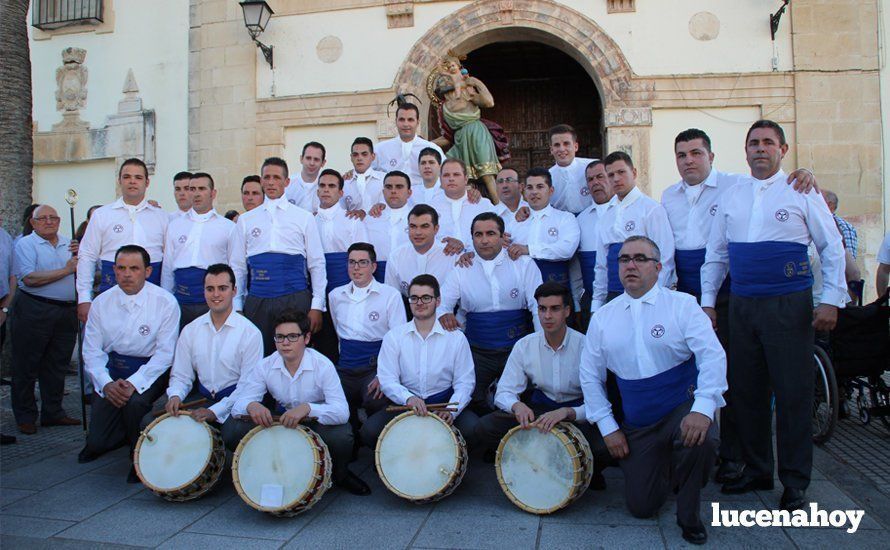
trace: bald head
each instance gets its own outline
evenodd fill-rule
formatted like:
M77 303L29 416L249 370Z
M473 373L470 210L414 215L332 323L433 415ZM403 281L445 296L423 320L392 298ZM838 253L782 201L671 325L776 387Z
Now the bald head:
M35 233L45 240L54 241L57 239L58 232L61 220L57 212L52 206L46 205L39 205L33 212L30 221Z

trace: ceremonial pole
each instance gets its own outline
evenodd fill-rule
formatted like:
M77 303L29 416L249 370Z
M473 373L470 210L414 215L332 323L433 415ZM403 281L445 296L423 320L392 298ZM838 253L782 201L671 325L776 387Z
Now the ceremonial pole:
M84 398L84 392L85 386L83 360L82 357L82 347L83 343L82 328L78 322L77 340L78 362L78 368L80 392L80 398L82 417L82 426L85 434L87 432L86 405ZM76 237L75 219L74 208L78 199L78 195L74 189L68 189L65 201L69 204L70 216L70 221L72 240ZM75 302L77 299L76 276L75 276Z

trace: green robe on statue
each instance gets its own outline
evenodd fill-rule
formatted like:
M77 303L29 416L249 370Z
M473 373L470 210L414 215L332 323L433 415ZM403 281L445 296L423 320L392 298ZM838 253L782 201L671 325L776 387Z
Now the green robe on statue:
M447 152L447 157L459 159L467 165L468 177L472 179L478 179L486 175L496 175L501 168L493 139L487 127L480 121L481 111L477 106L472 113L453 113L443 106L443 113L445 121L454 132L453 146Z

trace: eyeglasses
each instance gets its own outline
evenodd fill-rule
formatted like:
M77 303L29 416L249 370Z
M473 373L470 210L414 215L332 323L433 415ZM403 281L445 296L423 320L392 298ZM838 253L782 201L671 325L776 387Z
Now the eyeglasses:
M42 216L38 217L31 218L35 221L42 223L60 223L61 218L57 216Z
M348 262L349 267L369 267L372 263L370 259L353 260L349 259Z
M519 180L516 178L511 177L508 177L504 178L500 178L496 179L496 183L517 183Z
M621 264L628 264L633 261L636 264L643 264L647 262L657 262L660 260L656 258L651 258L641 254L632 256L626 255L622 255L617 258L617 261Z
M424 304L429 304L434 300L434 296L430 295L424 295L420 296L412 295L408 297L409 303L414 304L420 302Z
M285 338L289 342L293 343L298 341L303 335L302 333L298 333L280 334L276 333L273 337L274 342L281 343L285 341Z

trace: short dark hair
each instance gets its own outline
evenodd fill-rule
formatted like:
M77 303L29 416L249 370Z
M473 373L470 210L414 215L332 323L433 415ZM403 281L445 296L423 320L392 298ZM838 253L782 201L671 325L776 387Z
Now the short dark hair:
M351 252L356 251L363 251L367 252L371 261L376 263L377 261L376 252L374 247L372 244L365 242L355 242L348 247L347 252L347 259Z
M653 239L642 235L633 235L624 240L623 244L639 241L643 242L651 246L655 253L656 259L660 261L661 257L661 253L660 249Z
M288 165L285 160L279 157L270 157L266 158L262 164L260 172L262 173L263 169L268 166L277 166L283 168L284 172L284 176L286 179L289 175Z
M626 153L622 151L615 151L608 154L604 160L604 164L607 166L619 161L624 161L631 169L635 168L633 162L630 156Z
M420 114L419 109L415 104L407 102L400 104L396 110L396 117L398 117L399 111L404 110L410 110L414 111L418 119L420 118Z
M310 141L303 146L301 154L301 157L305 156L306 150L310 147L314 147L320 149L322 153L322 160L325 160L326 156L326 149L324 145L319 142L315 141Z
M525 178L527 184L528 177L543 177L549 187L553 187L552 180L552 176L547 168L540 167L534 167L529 169Z
M576 130L571 126L567 124L559 124L552 127L548 130L548 140L555 135L568 133L572 135L572 139L577 142L578 139Z
M780 145L786 145L786 139L784 131L779 124L771 120L762 119L753 123L746 135L746 144L750 136L751 132L756 129L763 128L768 128L774 130L778 136Z
M703 142L707 151L711 153L712 145L710 137L702 130L695 128L690 128L679 133L675 139L675 148L678 143L692 141L696 139L701 139Z
M251 182L255 182L261 184L261 179L259 175L248 175L243 178L241 186L241 190L243 191L245 184Z
M438 164L442 164L442 158L441 153L437 150L431 147L424 147L420 152L418 158L418 162L425 156L433 156L436 160Z
M204 279L205 285L207 275L217 275L225 273L229 275L231 285L235 287L236 282L235 275L233 269L229 265L221 263L216 263L218 264L213 264L208 267L205 273Z
M133 157L127 159L123 161L119 169L118 177L120 177L122 173L123 168L127 166L139 166L143 169L146 179L149 175L147 166L143 160Z
M190 179L194 179L205 178L209 179L210 183L210 189L215 189L215 183L212 177L209 173L203 172L197 172L192 174Z
M441 164L441 169L444 169L445 165L452 163L457 164L461 167L463 173L466 177L468 175L467 166L465 162L460 159L452 157L447 157Z
M604 161L601 159L595 159L588 163L586 167L585 166L585 171L596 166L600 165L604 165Z
M431 206L426 204L421 203L415 205L410 211L408 215L409 221L411 217L418 217L424 215L430 215L434 226L439 226L439 216L437 211Z
M502 236L505 231L505 223L503 219L497 214L493 212L483 212L474 217L471 223L471 236L472 234L476 223L480 221L494 221L497 225Z
M430 274L422 274L413 278L409 285L408 290L409 294L412 287L417 286L427 286L433 288L435 298L440 297L440 286L436 277Z
M572 306L573 300L570 290L565 285L552 281L547 281L537 287L534 294L534 299L539 300L544 297L557 296L562 296L563 306Z
M310 330L310 322L307 313L290 308L282 311L275 319L273 325L273 331L280 325L288 323L293 323L297 324L300 330L303 335L308 334Z
M354 139L354 140L349 151L357 145L366 145L369 149L372 154L374 151L374 147L373 142L370 138L364 137L358 137Z
M319 174L318 181L323 176L334 176L337 178L339 189L342 190L344 186L344 181L342 175L336 170L328 168L330 169L325 169Z
M191 172L185 171L180 171L174 175L173 180L175 182L184 179L190 179L194 176Z
M405 173L398 170L394 170L389 172L384 176L383 181L385 186L385 181L391 177L399 177L403 178L406 182L409 189L411 188L411 181L409 176Z
M233 209L234 210L229 210L225 213L224 217L229 220L234 221L235 218L241 214L238 211Z
M115 254L115 264L118 257L122 254L138 254L142 256L144 267L150 267L150 256L146 249L138 245L133 244L130 244L119 247Z

